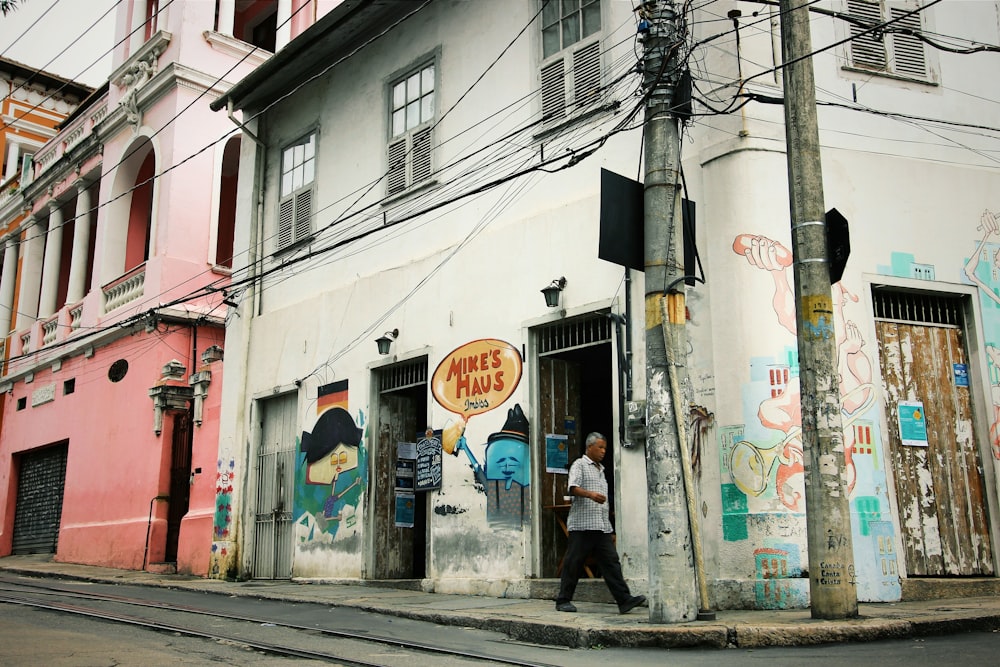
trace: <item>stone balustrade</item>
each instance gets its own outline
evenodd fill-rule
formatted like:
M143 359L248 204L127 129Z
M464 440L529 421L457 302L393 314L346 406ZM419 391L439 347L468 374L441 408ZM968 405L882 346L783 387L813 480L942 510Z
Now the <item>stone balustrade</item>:
M117 281L103 288L104 304L104 312L108 313L143 296L144 292L145 266L141 266L138 270L133 271Z

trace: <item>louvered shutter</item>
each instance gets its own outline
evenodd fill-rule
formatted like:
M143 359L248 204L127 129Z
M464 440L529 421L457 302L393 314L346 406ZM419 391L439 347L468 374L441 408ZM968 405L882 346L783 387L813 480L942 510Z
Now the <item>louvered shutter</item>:
M920 39L912 35L897 33L891 33L893 55L892 70L898 73L923 78L927 77L927 70L925 54L923 43ZM911 14L897 21L894 25L897 28L904 28L919 32L921 28L920 14ZM896 19L908 12L905 10L892 8L891 13L892 18Z
M412 181L411 185L415 185L430 178L432 173L431 166L431 128L426 128L413 134L412 163Z
M876 38L872 32L860 35L866 28L851 23L851 64L857 67L885 71L887 62L885 46L881 38ZM871 2L864 0L849 0L848 7L850 14L855 17L863 20L870 25L875 25L882 22L881 5L877 2Z
M597 102L600 97L601 78L600 59L600 42L594 42L573 53L574 104L578 107L588 106Z
M295 197L295 215L294 230L295 242L310 236L312 230L311 219L312 210L311 210L312 188L299 193Z
M294 226L295 204L294 197L289 197L279 204L277 248L281 249L289 245L294 241Z
M566 97L564 63L561 59L541 69L541 93L543 122L561 118L565 115Z
M388 152L387 194L390 196L403 192L406 188L406 167L407 143L405 138L404 138L389 144Z

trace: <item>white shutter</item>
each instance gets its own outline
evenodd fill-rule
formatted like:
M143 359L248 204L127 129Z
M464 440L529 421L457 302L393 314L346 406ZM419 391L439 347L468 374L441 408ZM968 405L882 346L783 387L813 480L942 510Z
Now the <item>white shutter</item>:
M927 68L923 41L912 35L891 33L893 55L892 70L898 73L923 78L927 77ZM906 28L917 32L921 32L921 20L919 14L915 13L892 24L897 28ZM890 13L893 19L905 14L907 10L893 8Z
M851 64L857 67L882 71L886 70L886 52L884 43L882 39L876 38L872 32L859 36L866 28L851 23L850 31L852 39L851 44ZM867 0L848 0L848 8L851 15L864 21L872 26L882 23L881 3Z
M541 69L541 94L542 116L544 122L561 118L565 115L566 97L564 65L564 61L561 59Z
M405 191L406 187L406 167L407 143L405 137L389 145L388 152L387 189L387 195L391 196Z
M294 213L294 198L290 197L280 203L279 208L278 223L277 246L280 249L286 247L292 243L294 239L293 235Z
M601 79L600 56L600 42L596 41L573 53L573 74L574 90L573 101L579 107L586 106L596 103L600 98Z
M432 173L431 164L431 128L426 128L413 134L412 161L412 180L411 185L415 185L430 178Z
M294 199L295 203L295 214L294 231L295 241L301 240L311 235L312 230L311 217L312 212L311 209L312 189L310 188L297 194Z

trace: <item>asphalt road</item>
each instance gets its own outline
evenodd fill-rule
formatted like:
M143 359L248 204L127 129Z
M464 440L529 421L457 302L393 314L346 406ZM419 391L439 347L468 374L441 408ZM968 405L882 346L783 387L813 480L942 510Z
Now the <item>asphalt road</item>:
M430 664L440 667L499 664L485 656L532 664L580 667L643 666L662 664L696 667L723 667L759 664L774 667L809 665L819 667L866 663L887 667L950 664L991 665L1000 651L1000 633L972 633L929 638L855 644L763 649L635 649L613 648L572 649L516 643L500 633L444 626L328 605L230 597L196 592L135 586L1 577L0 597L30 597L51 605L69 605L116 614L141 616L169 626L193 627L207 634L226 635L229 639L201 638L0 601L0 665L14 667L45 665L50 667L201 665L363 664L409 667ZM250 643L272 643L342 656L342 660L315 660L274 655L246 646ZM433 655L402 645L413 641L474 655L470 657ZM357 637L332 636L319 630L339 632ZM154 605L137 607L128 600ZM376 636L389 642L368 641Z

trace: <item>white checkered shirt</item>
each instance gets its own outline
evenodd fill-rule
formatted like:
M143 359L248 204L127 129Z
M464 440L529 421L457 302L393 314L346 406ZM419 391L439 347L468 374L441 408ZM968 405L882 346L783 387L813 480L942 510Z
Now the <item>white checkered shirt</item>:
M566 524L569 531L600 531L610 534L613 530L609 518L609 501L600 504L588 498L572 495L571 506ZM602 465L583 455L573 463L569 471L568 482L569 489L578 486L585 490L601 493L607 498L608 494L608 486Z

